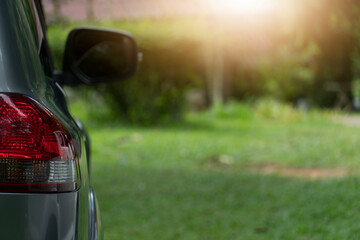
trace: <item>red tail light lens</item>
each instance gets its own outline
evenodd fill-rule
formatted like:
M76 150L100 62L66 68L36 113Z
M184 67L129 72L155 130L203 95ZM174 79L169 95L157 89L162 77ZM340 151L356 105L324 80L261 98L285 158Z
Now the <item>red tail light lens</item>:
M0 94L0 192L65 192L77 190L78 170L72 139L70 134L55 116L38 103L30 98L16 94Z

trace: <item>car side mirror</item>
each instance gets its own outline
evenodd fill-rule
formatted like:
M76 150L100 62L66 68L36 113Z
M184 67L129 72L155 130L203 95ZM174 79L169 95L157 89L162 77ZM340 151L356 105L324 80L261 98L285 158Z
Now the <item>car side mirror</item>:
M75 28L70 33L68 37L65 49L63 64L63 73L62 84L71 85L75 85L83 83L88 85L118 80L127 78L133 75L136 71L138 63L138 49L135 39L128 33L121 31L117 31L95 28Z

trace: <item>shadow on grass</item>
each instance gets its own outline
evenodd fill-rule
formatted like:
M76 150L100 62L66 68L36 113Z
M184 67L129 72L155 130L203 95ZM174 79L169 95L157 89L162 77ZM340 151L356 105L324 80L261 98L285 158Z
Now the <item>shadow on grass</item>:
M358 201L360 194L358 187L359 178L327 179L311 181L281 177L257 175L253 174L210 171L163 170L130 168L115 164L103 165L96 163L94 168L93 183L97 192L104 222L106 239L215 239L352 239L357 239L360 235L359 223L360 219Z
M198 119L196 120L189 120L185 120L170 122L161 122L156 124L150 125L139 124L122 121L118 121L114 120L108 121L100 120L102 121L95 120L87 121L86 124L88 126L92 129L101 129L118 128L120 127L129 129L144 130L160 129L163 130L183 130L185 131L202 130L204 131L214 129L214 125L209 121L203 121Z
M196 116L191 116L181 121L169 122L165 122L147 126L145 125L139 125L126 122L119 121L99 122L89 122L85 124L93 131L112 129L124 129L138 131L146 131L150 130L172 132L208 132L225 134L228 133L232 133L240 131L243 133L246 132L261 128L268 128L268 124L269 126L282 128L283 126L282 122L278 124L274 123L265 124L260 122L256 119L243 119L239 118L227 119L223 119L216 117L204 115L200 115Z

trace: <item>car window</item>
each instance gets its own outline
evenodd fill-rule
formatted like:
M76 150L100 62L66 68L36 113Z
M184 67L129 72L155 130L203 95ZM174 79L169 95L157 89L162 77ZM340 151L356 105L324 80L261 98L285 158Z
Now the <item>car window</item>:
M40 59L44 69L45 74L50 77L52 76L53 69L52 64L51 55L48 49L44 32L44 28L45 29L42 25L43 24L41 20L42 19L40 15L41 13L39 10L40 5L35 4L35 0L28 0L30 1L32 6L31 5L33 16L33 20L34 20L31 24L31 25L33 29L34 36L38 45L38 51Z
M32 1L33 6L33 10L35 18L35 22L36 32L37 33L36 35L39 51L40 53L41 46L44 40L44 36L43 31L41 24L40 18L34 1Z

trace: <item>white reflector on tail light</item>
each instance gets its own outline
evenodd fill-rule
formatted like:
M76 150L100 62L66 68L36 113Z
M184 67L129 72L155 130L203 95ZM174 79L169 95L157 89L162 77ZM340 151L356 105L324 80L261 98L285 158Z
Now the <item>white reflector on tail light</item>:
M70 134L59 120L41 105L32 99L18 94L0 94L0 192L65 192L77 190L78 174L78 168L72 139Z

